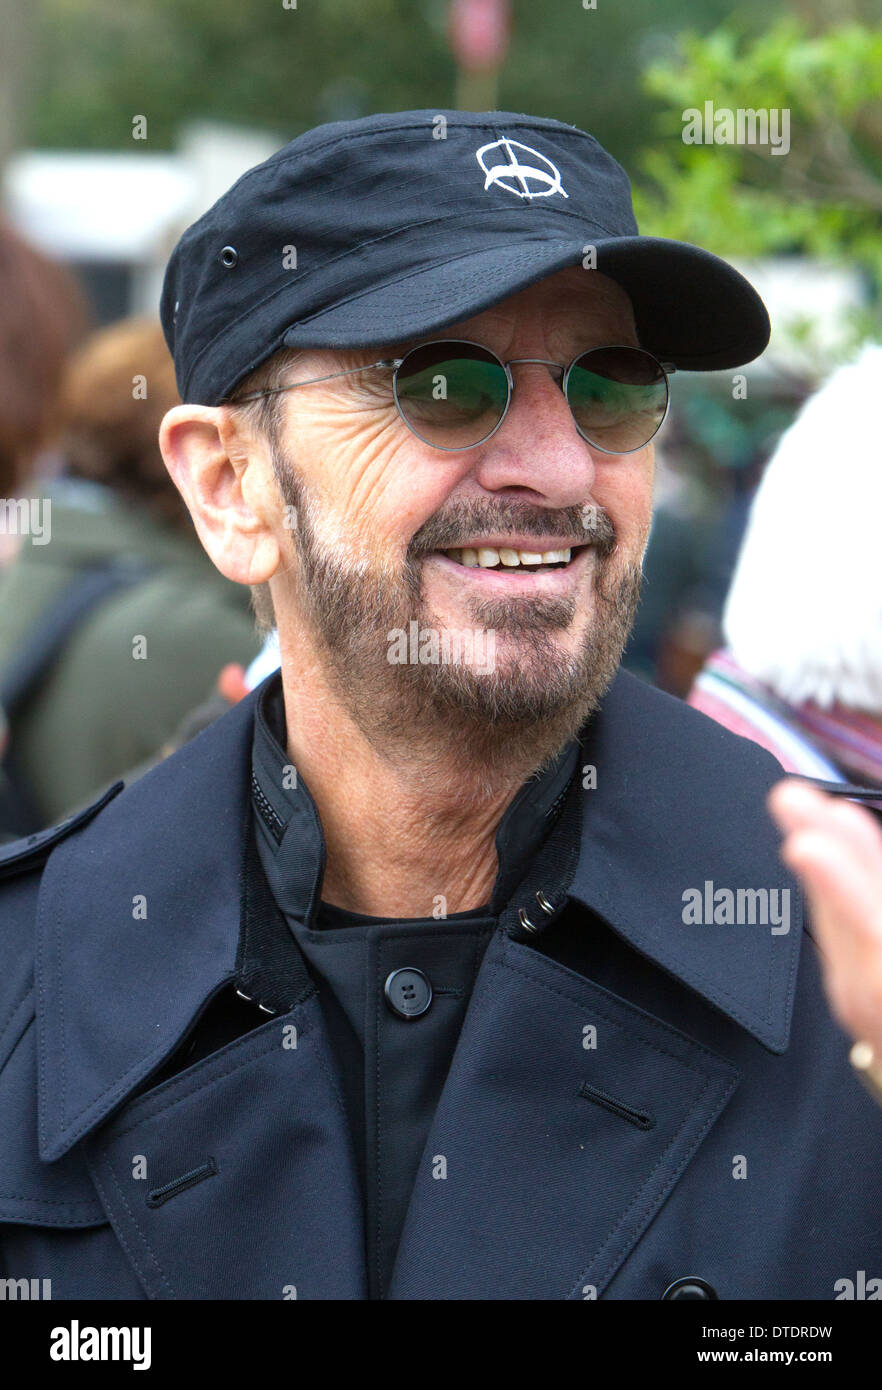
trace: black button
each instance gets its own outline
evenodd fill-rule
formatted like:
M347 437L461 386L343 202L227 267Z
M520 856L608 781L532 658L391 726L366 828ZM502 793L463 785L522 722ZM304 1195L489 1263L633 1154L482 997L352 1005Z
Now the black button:
M671 1283L662 1295L663 1300L689 1299L696 1300L715 1300L719 1297L712 1286L702 1279L694 1277L682 1277Z
M429 981L423 972L414 968L401 968L390 973L385 982L384 991L386 999L393 1012L406 1019L416 1018L426 1012L432 1002L432 989Z

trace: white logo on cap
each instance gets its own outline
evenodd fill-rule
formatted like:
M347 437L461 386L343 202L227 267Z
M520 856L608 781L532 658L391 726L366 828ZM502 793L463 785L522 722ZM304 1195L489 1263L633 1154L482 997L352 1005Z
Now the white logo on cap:
M485 145L476 151L476 158L485 175L484 190L497 185L508 191L528 200L535 196L549 196L559 192L565 199L569 195L562 189L560 172L552 162L539 152L519 142L503 138ZM492 156L485 159L489 152L501 151L506 158L506 163L492 163ZM524 152L536 163L522 163L515 151ZM541 186L531 189L529 180Z

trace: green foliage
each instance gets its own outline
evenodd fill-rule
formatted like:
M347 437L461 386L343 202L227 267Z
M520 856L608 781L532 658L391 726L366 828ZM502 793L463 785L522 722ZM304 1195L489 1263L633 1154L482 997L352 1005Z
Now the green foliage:
M148 149L173 149L182 124L193 119L215 120L276 131L284 141L310 124L377 109L370 100L374 89L386 92L390 107L413 105L421 66L430 74L421 96L432 106L451 91L454 68L443 37L424 22L416 4L407 0L298 0L297 8L285 8L281 0L107 0L44 0L40 83L35 104L32 140L37 145L76 148L130 148L132 115L143 114L148 117Z
M882 20L833 24L837 5L856 15L861 4L879 7L879 0L790 0L791 5L816 12L821 29L769 5L769 0L743 0L734 12L730 0L597 0L596 10L586 10L580 0L514 0L511 44L495 97L498 108L551 115L591 131L631 172L641 230L707 245L724 256L750 257L796 250L865 267L871 280L882 284ZM173 150L186 122L210 118L274 132L281 143L316 123L385 110L450 107L455 104L456 68L447 41L447 0L298 0L295 9L278 0L43 0L35 16L39 39L28 143L48 148ZM682 111L711 99L716 108L786 108L791 112L790 152L778 157L759 147L684 145ZM148 141L132 144L132 118L147 116Z
M61 148L131 148L131 116L144 113L148 119L148 150L173 149L181 126L191 119L213 119L265 128L286 140L318 122L379 111L418 108L444 109L455 105L456 69L447 41L448 0L297 0L297 9L285 9L282 0L42 0L39 13L40 47L28 144ZM627 168L644 140L655 102L639 81L646 63L671 50L671 34L690 23L700 31L720 23L731 10L731 0L597 0L597 10L586 10L580 0L514 0L511 43L494 104L499 108L553 116L591 131ZM741 12L761 22L768 0L742 0Z
M650 65L645 75L645 88L660 104L656 120L657 135L648 145L640 164L648 182L637 189L635 202L642 231L701 243L726 256L750 256L796 251L862 267L877 287L882 286L882 49L882 25L851 23L815 34L801 21L789 15L756 37L731 22L708 35L682 35L677 58ZM683 144L683 112L711 100L715 109L772 108L790 111L790 151L775 156L767 145Z

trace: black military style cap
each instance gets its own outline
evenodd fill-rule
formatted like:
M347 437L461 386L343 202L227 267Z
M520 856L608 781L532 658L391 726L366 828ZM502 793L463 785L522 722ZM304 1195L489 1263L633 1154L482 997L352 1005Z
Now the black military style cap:
M632 298L639 342L663 361L688 370L717 370L743 365L764 351L771 331L765 306L749 282L724 260L687 243L638 235L627 174L591 135L555 120L510 113L424 110L383 114L320 126L302 135L247 172L183 234L168 262L161 300L161 320L174 361L181 400L213 406L227 398L242 378L282 347L365 348L392 345L467 319L563 267L585 265L615 279Z

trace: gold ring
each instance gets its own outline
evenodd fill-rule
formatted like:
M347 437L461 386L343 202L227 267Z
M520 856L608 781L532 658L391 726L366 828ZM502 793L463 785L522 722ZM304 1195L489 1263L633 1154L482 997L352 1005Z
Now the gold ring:
M873 1047L865 1041L859 1040L852 1046L849 1056L850 1061L869 1092L878 1102L882 1105L882 1063L875 1056Z

